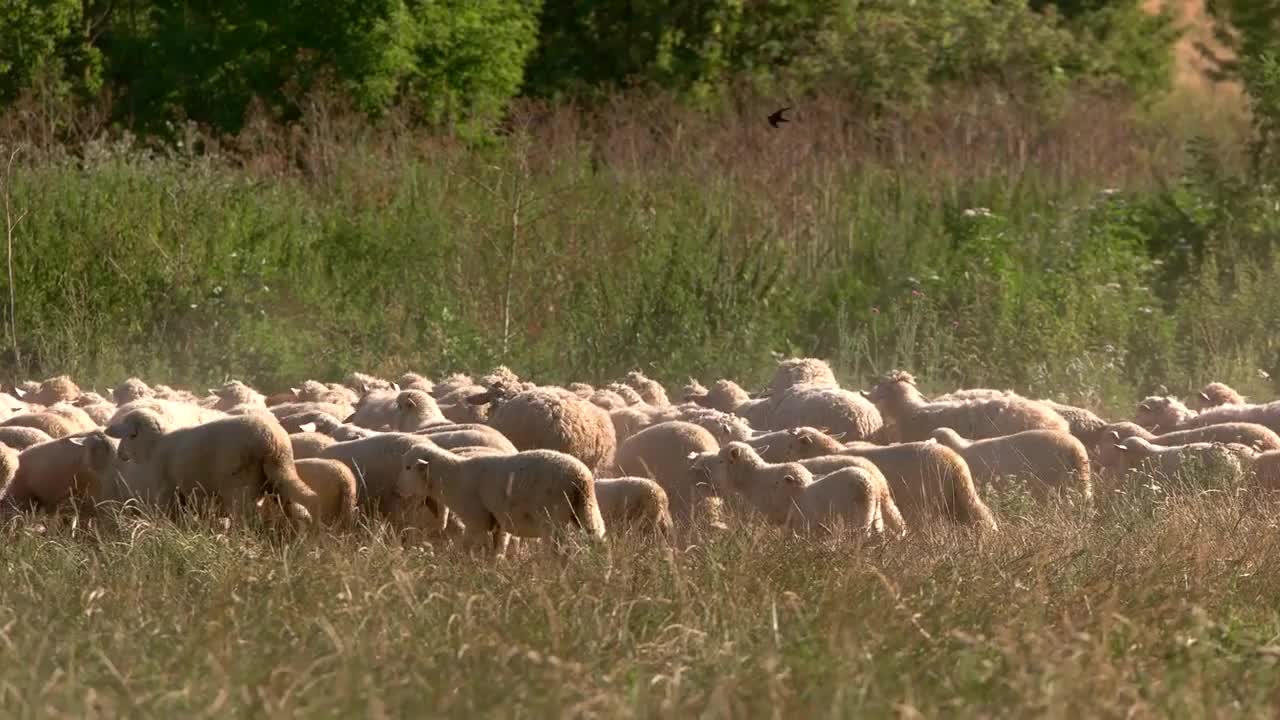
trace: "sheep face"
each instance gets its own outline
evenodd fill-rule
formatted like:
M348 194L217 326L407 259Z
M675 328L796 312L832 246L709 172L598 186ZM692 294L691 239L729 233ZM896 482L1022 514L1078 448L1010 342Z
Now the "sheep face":
M791 428L788 432L788 458L804 459L839 454L843 449L837 438L812 427Z
M1169 431L1176 429L1182 421L1192 414L1182 403L1171 397L1151 396L1140 402L1134 416L1134 423L1149 430L1160 428Z
M137 410L128 414L106 429L105 434L120 441L117 451L121 459L139 463L146 462L151 456L156 445L165 432L164 424L158 415L148 410Z
M722 490L725 480L725 464L718 451L704 453L690 452L687 457L690 462L690 474L696 479L695 490L700 494L707 496L718 496L722 494Z
M1226 384L1218 382L1208 384L1192 398L1192 408L1199 411L1227 404L1243 404L1246 399Z
M146 383L137 378L130 378L120 383L112 392L113 398L117 404L122 405L136 400L154 396L154 392Z
M914 378L910 374L903 372L898 372L890 375L867 392L863 392L864 396L870 401L879 407L894 406L900 405L908 401L923 399L915 384Z
M402 497L411 498L428 498L433 496L429 461L412 453L407 453L397 483L397 491Z

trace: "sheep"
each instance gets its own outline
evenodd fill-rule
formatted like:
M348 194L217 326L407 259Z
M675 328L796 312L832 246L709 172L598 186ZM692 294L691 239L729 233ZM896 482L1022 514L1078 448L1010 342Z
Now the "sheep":
M354 411L354 406L337 403L329 403L310 401L302 401L281 404L270 407L269 411L283 423L287 420L297 418L309 418L301 420L295 420L295 422L309 422L310 418L320 415L340 419L349 417Z
M1238 487L1244 477L1243 453L1250 451L1242 446L1217 443L1193 443L1177 446L1167 446L1154 444L1140 437L1134 436L1114 445L1118 451L1114 467L1126 471L1138 470L1161 477L1204 485L1206 478L1213 482L1221 481L1228 487Z
M394 414L389 424L393 429L404 432L410 432L434 425L450 423L441 413L434 398L425 391L414 389L401 391L394 399Z
M393 427L398 421L401 411L397 403L400 395L399 391L387 389L375 389L365 394L356 405L353 413L345 418L344 422L371 429L381 429L387 427Z
M213 399L212 409L227 412L239 406L266 407L266 397L247 385L237 380L230 380L218 388L208 390Z
M691 473L687 458L690 453L716 452L720 446L711 433L695 424L678 421L670 421L653 425L635 434L619 447L615 463L616 474L652 478L660 485L668 497L672 515L681 522L691 521L695 516L695 511L708 514L714 523L718 510L711 502L700 508L701 495L696 490L697 477Z
M624 379L625 384L636 390L643 402L653 407L663 407L671 404L665 389L661 384L649 378L638 370L632 370L627 373Z
M777 396L794 387L801 386L816 388L838 388L839 385L830 367L825 361L814 358L790 358L779 362L769 386L769 395Z
M1154 431L1158 429L1163 432L1169 432L1180 429L1184 423L1198 414L1173 396L1149 396L1140 401L1135 412L1133 422L1148 430Z
M586 400L590 403L606 411L612 411L632 406L635 403L630 403L623 397L612 389L598 389ZM634 389L630 391L634 394Z
M905 533L906 526L882 477L877 477L858 466L844 467L817 479L799 463L767 463L747 444L733 441L715 453L705 453L691 457L694 471L709 479L708 488L717 495L730 490L744 497L751 506L774 524L805 532L824 526L829 530L834 521L840 520L859 532L883 531L886 525L895 533Z
M1251 470L1251 481L1254 486L1264 490L1273 491L1280 490L1280 451L1274 450L1258 454L1253 460Z
M198 404L198 398L192 393L188 391L175 389L166 385L157 384L154 388L154 397L158 399L175 402L191 404Z
M1002 399L1016 394L1009 390L1001 390L986 388L970 388L958 390L934 397L931 402L948 402L976 400Z
M913 525L938 516L951 522L977 527L980 531L998 532L998 525L993 515L977 493L970 469L961 456L953 450L935 442L912 442L885 447L863 442L849 443L841 454L865 458L874 464L884 475L899 509Z
M457 373L448 376L441 381L436 383L431 393L436 399L442 401L447 397L462 390L472 388L476 388L478 392L483 392L484 388L478 386L469 375Z
M189 427L224 418L226 415L220 411L203 408L191 403L157 397L140 399L119 406L108 422L107 427L136 410L146 409L161 415L170 427Z
M791 462L810 458L840 454L846 449L836 438L813 427L802 426L782 430L756 434L745 440L767 462Z
M309 426L314 427L317 432L332 436L334 430L343 426L342 422L335 417L327 413L315 411L277 416L278 422L290 433L308 432L304 428Z
M1185 420L1176 427L1166 429L1162 425L1161 430L1183 430L1230 422L1255 423L1266 427L1280 434L1280 400L1262 404L1227 404L1209 408Z
M515 392L499 382L484 395L468 399L475 404L492 403L487 423L503 434L520 450L543 449L560 451L575 456L595 472L605 471L612 465L616 448L616 439L610 416L603 410L567 392L540 388Z
M0 428L6 428L23 427L36 429L55 439L65 437L85 430L75 421L51 412L29 412L13 416L0 423Z
M1037 401L1055 412L1067 421L1070 433L1084 444L1085 448L1092 448L1101 438L1107 422L1091 411L1087 409L1060 403L1050 400Z
M337 525L348 527L353 523L357 506L356 478L352 471L343 463L336 460L316 458L308 458L295 461L294 465L300 479L315 495L313 519L328 525Z
M711 433L721 445L734 441L745 441L755 436L756 432L746 420L733 414L729 414L707 409L700 409L696 411L685 411L676 416L676 419L698 425Z
M1104 429L1101 439L1096 446L1095 453L1100 464L1112 466L1117 464L1115 445L1130 437L1140 437L1156 445L1175 446L1200 442L1237 443L1261 452L1280 449L1280 435L1264 426L1251 423L1224 423L1166 433L1157 435L1134 423L1120 422L1107 425Z
M342 384L362 396L374 391L399 391L393 383L371 375L359 372L351 372L344 377Z
M1086 502L1092 499L1089 455L1083 443L1070 434L1046 430L1030 430L995 438L980 440L966 440L950 428L938 428L932 434L933 439L959 453L969 467L976 485L985 489L998 483L1001 478L1013 476L1031 480L1030 489L1037 498L1044 499L1050 493L1077 487Z
M287 404L291 402L304 403L323 403L353 407L359 400L359 395L352 389L340 384L328 384L313 380L306 380L297 387L291 389L292 399L283 403L275 404Z
M95 508L104 503L122 504L127 502L150 503L158 502L163 494L157 488L146 485L148 477L136 463L127 462L119 457L118 449L119 441L109 436L102 429L69 438L69 442L81 448L81 465L88 471L89 479L81 484L83 488L82 497L84 509Z
M37 428L24 426L0 426L0 443L16 450L21 451L34 445L53 440L49 434Z
M176 427L163 415L145 408L135 410L115 420L106 430L106 435L120 440L118 451L121 459L139 464L145 477L144 483L180 499L199 493L210 493L228 513L239 514L254 506L257 499L264 494L280 495L288 504L291 516L300 521L315 516L317 496L297 477L289 435L269 413L253 414L218 419L195 427Z
M1007 396L995 399L976 399L932 404L923 398L910 374L900 371L891 374L866 395L884 414L887 434L902 442L922 441L928 439L931 432L940 427L950 427L966 438L983 439L1034 429L1045 429L1067 433L1071 429L1064 418L1044 405L1018 396Z
M17 470L0 494L0 507L5 512L36 510L52 511L74 498L83 496L95 481L82 450L82 436L69 435L26 448L17 455Z
M318 457L324 449L338 441L328 435L313 431L292 432L289 436L295 461Z
M47 379L40 384L39 388L24 399L30 403L48 406L56 403L73 401L78 398L81 393L80 389L67 375L63 375Z
M20 450L0 443L0 499L8 496L8 488L16 476L20 465Z
M723 379L713 384L709 391L691 379L691 385L686 387L685 399L697 405L726 413L731 413L741 416L754 426L766 427L774 405L773 399L769 398L752 399L745 390L732 381Z
M438 446L447 449L451 449L459 447L489 447L503 454L514 454L517 450L510 440L493 428L485 426L456 426L460 429L452 429L452 426L441 426L415 432L414 434L425 436Z
M590 384L578 382L572 382L567 385L566 389L583 399L589 399L595 391L595 388Z
M116 405L107 401L94 393L86 393L77 401L77 405L92 421L97 426L105 426L117 409ZM79 403L88 399L83 404Z
M785 390L776 395L775 405L764 428L781 429L802 426L815 426L829 428L832 432L845 435L850 440L872 440L879 437L884 423L879 409L860 394L839 388L816 385L798 385Z
M594 539L604 539L605 527L595 492L592 472L581 460L568 454L552 450L529 450L506 456L481 455L464 458L429 444L412 447L402 457L403 462L398 487L402 496L433 498L464 524L464 542L473 547L488 541L495 557L504 554L511 536L534 538L558 536L558 531L565 526L581 529Z
M670 512L668 495L656 481L643 477L624 476L610 479L597 478L594 485L596 497L605 526L613 533L630 528L669 539L673 533L673 520Z
M435 388L434 383L424 376L413 372L406 372L397 380L397 384L404 390L419 390L431 394Z
M1200 411L1222 405L1246 405L1246 399L1225 383L1217 382L1211 382L1201 389L1192 400L1193 409Z
M154 397L154 390L143 381L134 376L123 381L114 388L111 393L113 401L118 405L123 405L138 400Z
M59 402L46 408L44 412L48 414L56 415L68 421L73 427L73 433L84 432L96 429L99 425L86 411L81 408L66 402Z
M338 460L351 469L357 480L357 505L361 508L377 512L399 527L413 526L425 530L438 528L446 520L442 508L430 497L425 504L405 502L397 490L403 455L411 448L433 444L428 437L401 433L383 433L364 438L334 443L320 453L319 458Z

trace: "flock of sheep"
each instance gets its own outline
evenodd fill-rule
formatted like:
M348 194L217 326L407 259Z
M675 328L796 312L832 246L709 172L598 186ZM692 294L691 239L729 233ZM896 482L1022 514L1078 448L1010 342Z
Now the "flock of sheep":
M232 518L248 513L283 515L300 527L350 528L362 515L502 555L512 537L562 539L569 534L644 533L667 539L693 530L724 531L754 515L797 534L898 537L940 521L997 533L998 523L983 496L1016 482L1038 501L1091 504L1096 493L1122 491L1136 483L1194 486L1212 475L1241 491L1280 490L1280 401L1253 405L1219 382L1198 393L1194 409L1169 396L1142 400L1132 422L1109 423L1088 410L987 388L962 390L929 400L908 373L892 373L867 392L841 388L827 363L809 357L781 360L768 387L753 395L727 379L706 387L691 381L675 404L662 385L635 371L608 387L533 385L502 366L478 379L456 374L436 383L410 372L394 383L354 372L342 384L312 381L269 397L233 380L203 397L130 378L111 391L111 399L80 389L66 376L9 387L0 396L0 515L67 508L87 514L133 503L180 514L202 499Z

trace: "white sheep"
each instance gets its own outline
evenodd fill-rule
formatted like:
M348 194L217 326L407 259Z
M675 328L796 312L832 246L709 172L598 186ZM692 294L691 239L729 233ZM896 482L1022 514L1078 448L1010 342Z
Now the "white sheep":
M36 429L48 435L52 438L62 438L76 433L85 431L78 422L54 412L40 411L38 412L28 412L12 416L0 423L0 428L11 428L22 427Z
M312 425L313 430L291 433L289 437L295 461L318 457L323 450L338 441L328 435L315 431Z
M132 377L123 381L112 390L112 399L116 405L121 405L142 399L154 397L154 390L139 378Z
M17 426L0 427L0 443L21 452L31 446L52 440L51 436L43 431L33 427Z
M769 386L770 396L778 396L791 388L799 386L837 388L839 385L829 365L825 361L814 358L789 358L779 362Z
M983 439L1034 429L1054 430L1067 433L1070 429L1066 420L1048 407L1025 398L1010 395L989 399L976 399L931 403L922 396L910 374L900 371L891 374L866 395L883 413L886 426L886 434L901 442L922 441L928 439L932 431L941 427L950 427L965 437Z
M362 396L374 391L397 391L400 389L388 381L365 373L352 371L345 376L342 384Z
M348 417L344 418L344 422L375 430L394 427L399 419L401 411L397 403L401 393L397 390L385 389L376 389L368 392L356 404L354 412Z
M365 511L376 511L398 528L414 527L423 530L436 530L447 520L443 509L429 497L425 503L406 501L397 491L403 456L410 448L433 444L426 436L398 433L381 433L369 437L335 443L324 449L318 457L341 461L351 469L357 479L357 505Z
M145 409L161 415L169 427L191 427L227 417L220 411L204 408L192 403L158 397L144 398L120 405L107 424L108 426L115 423L135 410Z
M643 402L653 407L663 407L671 404L665 389L661 384L649 378L638 370L632 370L625 375L624 382L638 392Z
M234 514L246 513L264 493L277 495L287 502L291 515L300 521L314 516L316 496L297 476L289 436L270 414L263 413L224 418L193 427L175 427L163 415L147 409L137 409L114 421L106 430L106 435L120 440L118 451L121 459L137 463L147 477L146 485L171 492L177 500L207 493L220 502L225 511Z
M435 386L433 382L424 376L413 372L406 372L396 381L402 390L419 390L429 394L433 393Z
M705 513L713 524L718 520L718 510L713 503L702 503L702 495L695 489L698 479L691 471L687 458L690 453L716 452L720 446L711 433L695 424L678 421L670 421L653 425L638 432L619 447L616 457L616 474L652 478L659 484L667 495L672 515L683 524Z
M1243 446L1217 443L1193 443L1176 446L1157 445L1135 435L1115 444L1116 449L1120 451L1116 456L1116 469L1128 471L1138 470L1154 476L1157 480L1166 479L1201 487L1222 482L1228 487L1240 487L1244 478L1244 453L1253 453Z
M1115 445L1130 437L1140 437L1156 445L1175 446L1201 442L1218 443L1237 443L1261 452L1280 449L1280 435L1266 427L1252 423L1224 423L1160 434L1152 433L1134 422L1120 422L1107 425L1103 431L1102 438L1096 446L1095 455L1100 464L1111 466L1121 464L1115 455L1119 452Z
M313 518L317 521L329 525L349 527L354 523L357 506L357 483L353 472L343 463L336 460L315 458L298 459L294 464L299 478L315 495Z
M244 406L265 408L267 406L265 396L242 382L237 380L230 380L218 388L213 388L208 391L214 402L205 406L217 410L226 412L238 407Z
M1067 421L1070 433L1083 443L1086 448L1091 448L1101 439L1103 431L1108 422L1088 409L1043 399L1038 401L1061 416Z
M73 382L69 376L63 375L47 379L41 383L38 388L23 399L29 403L49 406L61 402L70 402L76 400L81 393L80 388Z
M879 437L884 423L879 409L861 394L839 388L819 385L796 385L774 395L775 404L764 427L771 429L784 429L793 427L810 426L828 428L831 432L845 436L849 440L872 440Z
M413 434L427 437L438 446L449 450L462 447L489 447L502 454L512 454L518 451L511 441L494 428L481 425L454 425L441 425L417 431Z
M392 429L404 432L410 432L436 425L452 423L443 416L434 398L424 390L410 389L399 392L394 399L394 413L389 424Z
M531 450L504 456L482 455L464 458L427 443L405 451L398 489L405 497L431 497L458 516L465 528L464 540L470 545L489 544L496 556L505 553L510 536L533 538L556 537L565 526L583 529L591 538L604 538L605 526L595 494L592 472L582 461L565 453L549 450Z
M1078 490L1085 501L1092 499L1092 489L1089 455L1083 443L1071 434L1047 430L1030 430L999 437L980 440L967 440L949 428L939 428L932 432L932 439L958 452L969 467L975 483L981 488L989 488L1010 477L1030 480L1029 487L1037 498L1043 499L1050 494L1070 489Z
M632 529L639 532L650 533L669 539L673 532L673 520L670 512L668 495L658 483L650 478L625 476L616 478L597 478L594 485L596 497L605 526L614 534Z
M1243 405L1247 402L1245 398L1232 388L1224 383L1218 382L1211 382L1199 391L1196 396L1192 398L1193 408L1198 411L1222 405Z
M799 463L766 463L750 446L740 442L732 442L716 452L692 456L692 470L711 480L709 486L718 494L730 491L737 493L772 523L803 532L809 532L821 529L830 530L839 523L861 533L882 532L887 524L894 533L905 533L905 525L883 480L857 466L844 467L817 479Z
M925 524L935 518L974 527L982 531L998 532L998 525L991 511L981 499L975 487L969 467L956 451L935 442L912 442L884 447L862 442L855 442L847 445L840 453L868 459L883 473L898 507L913 526Z
M38 509L52 512L64 503L85 496L95 481L81 447L83 440L81 435L69 435L48 442L30 446L18 454L17 470L0 494L0 508L7 512Z

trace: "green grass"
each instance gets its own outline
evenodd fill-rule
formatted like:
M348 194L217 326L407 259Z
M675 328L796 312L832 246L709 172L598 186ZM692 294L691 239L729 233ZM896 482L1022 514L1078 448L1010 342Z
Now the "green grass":
M622 538L564 561L532 548L503 561L476 563L450 547L406 546L380 532L291 540L249 531L136 520L71 523L67 518L48 519L45 530L20 521L6 530L0 576L0 703L7 716L229 716L778 717L933 716L1168 717L1271 716L1280 686L1280 595L1275 506L1249 499L1187 497L1158 502L1121 500L1091 519L1047 507L1002 515L1003 533L985 539L939 527L899 542L865 548L784 538L761 526L670 552Z

